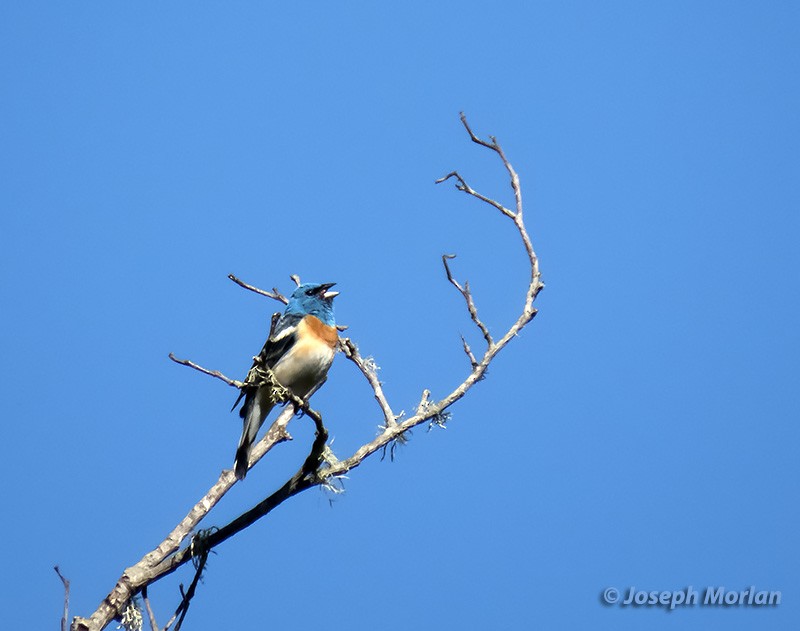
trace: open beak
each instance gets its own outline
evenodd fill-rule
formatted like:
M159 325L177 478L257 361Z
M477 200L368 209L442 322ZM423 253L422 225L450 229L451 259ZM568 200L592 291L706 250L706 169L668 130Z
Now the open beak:
M327 283L329 284L324 284L320 286L320 292L323 299L327 300L331 300L338 295L339 295L339 291L327 291L337 283Z

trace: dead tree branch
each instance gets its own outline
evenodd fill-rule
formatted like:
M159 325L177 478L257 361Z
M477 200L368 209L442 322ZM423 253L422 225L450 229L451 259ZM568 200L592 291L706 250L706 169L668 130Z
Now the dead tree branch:
M463 287L452 275L448 262L448 260L456 258L455 254L443 254L442 258L448 281L455 287L464 298L471 318L481 332L487 344L487 346L491 348L493 341L487 326L482 322L478 316L476 307L471 292L468 281L465 281Z
M145 590L147 586L171 573L190 560L205 559L209 551L266 515L277 506L302 491L319 485L336 491L338 482L375 452L403 441L411 429L423 423L443 425L449 416L449 408L463 397L476 383L484 378L489 365L497 355L537 315L533 303L544 285L541 281L538 259L523 220L522 194L518 175L493 135L488 142L476 137L462 112L460 120L473 142L494 152L500 159L509 176L515 202L514 210L472 189L458 172L454 171L435 182L440 183L452 178L456 179L456 188L492 207L513 222L529 260L530 276L520 314L503 335L496 339L489 333L489 328L478 316L477 308L468 283L460 284L453 275L448 262L454 256L446 255L442 258L448 280L464 298L470 317L484 337L486 348L479 358L462 336L463 349L470 362L471 370L460 384L439 400L431 400L429 390L424 390L414 415L403 420L395 415L385 395L373 360L361 356L355 343L346 338L340 340L339 348L347 358L355 364L370 386L383 415L380 433L343 460L335 458L326 443L328 435L320 415L309 408L307 402L288 393L286 406L264 436L252 449L250 463L251 467L277 444L290 438L286 427L296 412L302 409L316 424L316 436L307 457L297 472L275 492L228 524L204 535L199 552L196 545L181 546L199 523L236 482L232 470L223 470L218 480L158 547L144 556L138 563L126 569L114 588L90 618L74 618L71 631L100 631L122 612L127 603L138 593L143 593L151 624L156 628ZM220 380L233 387L241 388L245 383L230 379L218 371L209 370L187 360L180 360L170 354L172 360ZM229 278L245 289L284 303L287 298L277 290L265 291L244 282L231 274ZM198 570L190 589L185 593L173 620L179 615L183 620L200 574ZM299 285L299 278L293 276L292 280ZM256 374L254 378L263 379L267 378Z
M152 631L160 631L153 612L149 599L147 590L147 586L143 586L141 593L150 625Z
M472 371L459 386L439 401L430 402L425 392L415 414L411 417L388 427L372 441L362 446L348 458L341 460L322 470L320 474L323 480L340 476L360 465L365 459L414 427L426 422L436 421L451 406L465 395L473 385L483 378L489 365L494 358L538 313L533 304L544 285L541 280L538 259L523 220L523 203L519 177L495 137L490 136L491 143L476 137L462 112L461 121L472 141L495 152L501 160L508 174L515 201L514 211L472 189L460 175L454 171L435 182L440 183L454 176L457 181L456 188L490 205L512 220L519 234L530 263L530 278L521 312L517 319L500 339L494 341L488 331L488 327L477 317L477 310L467 284L463 287L454 279L447 262L451 255L442 256L448 279L464 297L471 317L483 334L488 347L479 361L463 339L464 349L472 365Z
M221 472L217 481L164 540L153 550L145 555L139 562L125 570L113 589L90 618L75 618L72 623L72 631L96 631L104 628L120 613L127 602L144 587L171 573L182 564L164 565L165 560L173 559L180 548L180 544L190 535L200 522L231 488L236 481L232 470L226 469ZM277 444L291 438L286 428L295 411L294 406L287 406L273 423L263 438L254 445L251 451L250 462L251 467L257 462ZM185 557L184 562L190 559L190 555Z
M64 599L64 604L63 613L61 621L61 631L67 631L68 627L68 616L70 592L70 582L61 573L58 564L54 568L63 585L65 594Z
M189 360L181 359L177 358L173 353L169 353L168 357L174 362L194 369L202 373L216 378L221 380L230 386L241 389L244 384L239 381L231 379L227 377L219 371L207 369Z
M208 534L204 531L195 536L190 547L193 552L193 559L195 566L195 575L189 588L185 593L183 590L183 585L180 585L182 597L181 602L170 620L164 628L164 631L168 631L175 619L179 616L178 621L175 627L175 631L179 631L187 614L190 603L195 594L198 583L201 578L207 562L208 555L210 551L203 541ZM195 544L203 548L200 552L194 553Z
M199 523L236 482L232 470L223 470L217 482L161 544L135 565L127 569L113 590L90 619L74 618L72 627L73 631L101 629L120 613L128 601L145 587L173 572L190 560L197 559L198 552L193 544L179 550L181 542L192 533ZM249 464L250 468L278 443L292 439L286 428L293 415L301 411L314 421L317 428L317 437L312 446L312 454L301 469L305 475L296 474L284 486L265 500L223 528L216 529L202 541L205 554L216 546L250 525L287 499L308 487L306 471L310 461L318 462L328 436L319 413L309 407L307 401L286 390L285 397L291 404L283 410L262 439L252 447ZM221 380L230 385L241 388L243 384L187 360L178 360L170 354L172 360ZM170 622L164 628L169 628L179 614L183 620L196 586L195 581ZM148 611L153 623L152 612Z
M360 354L356 344L348 338L342 338L339 343L339 348L349 360L351 360L358 368L373 390L375 398L384 416L384 427L390 427L395 425L397 417L392 410L384 394L381 383L377 376L378 367L372 358L363 358Z
M202 547L207 552L259 520L289 498L313 486L320 484L320 479L316 472L324 456L328 433L323 424L321 415L311 409L307 414L315 423L316 433L309 455L300 468L284 485L264 500L223 527L214 530L204 537ZM152 569L154 580L170 574L197 554L191 546L187 546Z
M228 274L229 279L238 285L248 290L280 302L284 304L288 304L288 299L275 288L273 288L272 292L264 290L248 284L244 282L234 275L232 274ZM292 278L294 281L294 276Z

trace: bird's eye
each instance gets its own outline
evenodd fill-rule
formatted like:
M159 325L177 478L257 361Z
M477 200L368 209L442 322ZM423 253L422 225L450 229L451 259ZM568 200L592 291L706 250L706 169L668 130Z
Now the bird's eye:
M313 295L315 290L313 288L311 289L306 290L305 294L309 296Z

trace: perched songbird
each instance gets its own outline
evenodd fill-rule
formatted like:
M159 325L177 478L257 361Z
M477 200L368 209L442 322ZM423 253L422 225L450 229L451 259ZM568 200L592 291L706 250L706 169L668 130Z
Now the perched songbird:
M298 397L307 398L323 384L334 357L338 336L334 318L333 299L339 293L328 291L335 283L319 284L306 283L298 286L291 296L284 312L278 321L251 369L246 384L259 365L269 368L278 382ZM259 430L275 403L271 385L256 386L245 384L234 409L243 396L245 400L239 414L243 419L243 431L236 453L234 467L236 478L240 480L247 474L250 450Z

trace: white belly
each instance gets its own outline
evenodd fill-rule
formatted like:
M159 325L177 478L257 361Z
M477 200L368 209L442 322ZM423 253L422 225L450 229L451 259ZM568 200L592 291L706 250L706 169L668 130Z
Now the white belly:
M305 397L311 389L324 379L332 363L336 351L317 338L311 338L296 342L274 367L273 372L278 381L300 397Z

